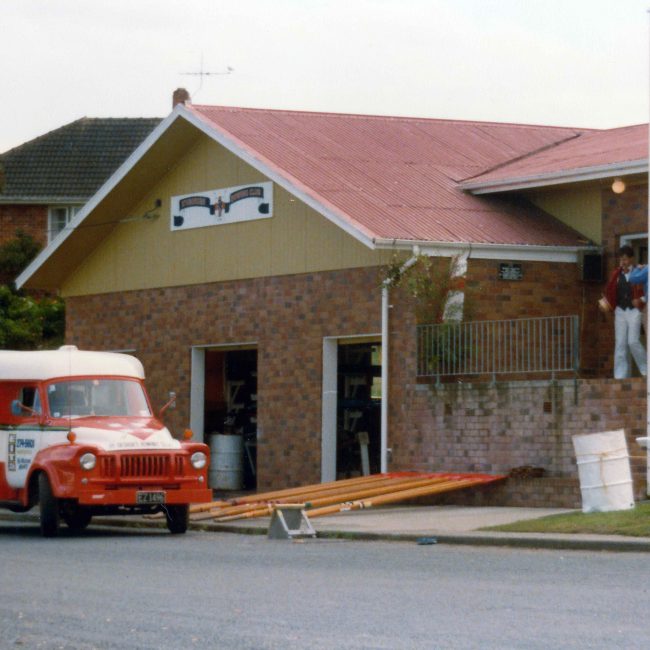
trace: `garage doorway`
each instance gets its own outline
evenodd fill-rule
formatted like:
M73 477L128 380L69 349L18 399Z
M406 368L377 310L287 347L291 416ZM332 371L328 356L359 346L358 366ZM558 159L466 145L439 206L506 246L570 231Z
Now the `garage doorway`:
M204 363L204 428L208 439L215 433L241 436L243 440L242 459L242 490L254 490L257 485L257 348L239 348L237 349L206 349Z
M381 462L381 343L375 336L324 339L323 362L322 471L323 482L380 472Z

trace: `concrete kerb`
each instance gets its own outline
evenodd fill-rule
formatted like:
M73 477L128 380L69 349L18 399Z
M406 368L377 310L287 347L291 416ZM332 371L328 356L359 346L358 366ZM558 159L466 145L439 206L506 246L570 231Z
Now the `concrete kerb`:
M428 543L454 545L532 549L605 551L614 552L650 552L650 538L638 538L606 535L567 534L507 533L476 531L457 534L440 534L432 533L426 535ZM336 530L318 531L316 540L382 541L387 542L418 543L422 541L424 534ZM263 521L256 524L223 524L208 522L190 522L190 529L204 532L231 533L247 535L267 535L267 527ZM167 530L164 520L125 516L123 517L98 517L93 519L92 526L133 528L150 528ZM38 515L30 513L22 514L0 513L0 520L38 523Z

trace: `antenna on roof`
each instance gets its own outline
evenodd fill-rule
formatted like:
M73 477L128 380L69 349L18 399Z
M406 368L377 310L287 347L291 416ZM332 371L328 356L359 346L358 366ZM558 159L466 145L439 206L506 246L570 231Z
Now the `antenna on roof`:
M179 74L186 76L197 76L201 79L198 87L192 94L192 98L201 90L203 83L203 78L211 76L218 76L229 75L234 72L234 68L227 66L225 71L208 71L204 70L203 63L203 52L201 52L200 66L200 70L197 72L183 72Z

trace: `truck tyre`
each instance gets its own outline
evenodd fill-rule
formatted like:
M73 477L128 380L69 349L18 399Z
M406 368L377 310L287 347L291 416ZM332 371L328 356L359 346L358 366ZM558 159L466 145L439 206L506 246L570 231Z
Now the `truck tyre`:
M168 530L173 534L184 534L187 530L189 523L189 505L169 505L165 507L165 512Z
M88 509L75 505L70 505L62 509L61 515L69 529L75 532L79 532L85 529L89 525L92 518L92 514Z
M58 535L60 523L60 507L59 500L53 493L50 482L47 475L43 471L38 478L39 498L40 520L40 526L41 532L44 537L55 537Z

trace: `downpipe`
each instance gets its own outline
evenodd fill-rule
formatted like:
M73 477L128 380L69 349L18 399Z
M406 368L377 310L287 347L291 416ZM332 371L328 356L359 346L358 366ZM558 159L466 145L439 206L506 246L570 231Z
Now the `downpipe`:
M380 471L385 474L388 470L388 414L389 392L389 329L390 321L389 317L390 303L390 289L392 284L391 280L387 279L382 283L381 294L381 379L382 392L380 418ZM420 252L419 246L413 246L412 255L400 268L400 275L417 262Z

